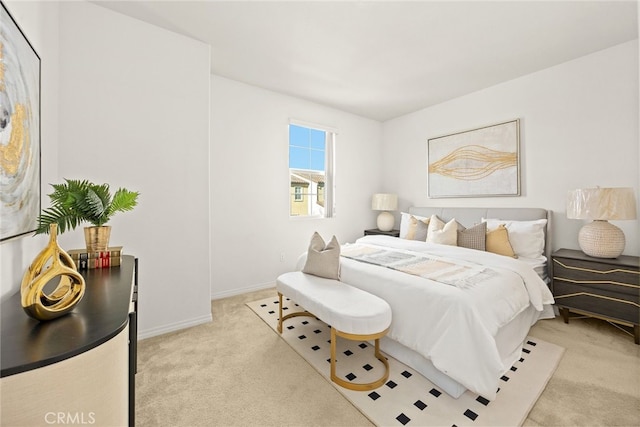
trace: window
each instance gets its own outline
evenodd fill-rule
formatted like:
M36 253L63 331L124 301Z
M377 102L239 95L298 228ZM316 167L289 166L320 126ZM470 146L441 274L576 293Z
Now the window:
M290 216L303 217L332 217L334 213L333 194L334 157L333 153L334 149L335 133L331 131L305 125L291 123L289 127L289 172L290 204Z

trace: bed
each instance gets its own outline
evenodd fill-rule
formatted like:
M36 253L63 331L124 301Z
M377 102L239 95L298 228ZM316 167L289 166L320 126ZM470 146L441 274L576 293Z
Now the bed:
M522 345L532 325L540 319L553 317L553 298L546 283L550 256L551 212L535 208L444 208L412 207L402 218L429 218L434 214L445 223L453 219L460 225L470 228L486 220L487 225L506 224L512 227L514 241L521 226L535 224L541 231L537 257L511 257L480 250L381 235L364 236L353 243L343 245L340 263L340 280L385 299L393 310L393 320L388 335L380 341L381 350L419 372L441 389L456 399L468 389L490 400L495 398L500 377L521 357ZM397 260L406 257L424 258L428 269L407 274L406 270L396 268ZM428 271L433 264L452 265L449 276ZM389 264L370 262L371 255L388 260Z

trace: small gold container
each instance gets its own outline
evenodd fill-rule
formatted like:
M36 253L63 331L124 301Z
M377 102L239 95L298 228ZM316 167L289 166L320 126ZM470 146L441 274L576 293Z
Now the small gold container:
M57 243L57 224L51 224L49 231L50 237L48 245L38 254L25 273L21 285L21 304L26 313L31 317L38 320L51 320L70 312L83 297L86 285L83 277L77 271L74 261ZM59 281L51 293L45 293L45 287L51 283L51 287L55 284L55 280Z
M90 227L85 227L84 230L85 240L87 252L106 251L109 245L111 226L94 226Z

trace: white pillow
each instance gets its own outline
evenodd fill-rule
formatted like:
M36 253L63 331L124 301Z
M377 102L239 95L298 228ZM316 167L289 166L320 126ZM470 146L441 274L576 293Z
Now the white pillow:
M457 246L457 223L455 219L450 220L446 224L435 215L432 215L429 222L426 242Z
M508 231L509 239L516 256L519 257L538 259L544 256L545 236L545 228L547 223L547 219L543 219L527 221L506 220L496 219L484 219L483 217L482 221L487 222L487 229L490 230L496 229L500 224L504 224Z
M426 241L427 233L428 229L427 228L429 222L429 218L425 217L412 215L408 213L402 212L401 217L400 232L399 237L404 239Z

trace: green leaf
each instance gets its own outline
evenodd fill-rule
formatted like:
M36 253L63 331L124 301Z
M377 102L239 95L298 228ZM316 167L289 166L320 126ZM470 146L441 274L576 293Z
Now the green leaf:
M78 219L75 213L63 207L52 207L52 208L43 210L39 218L39 223L35 234L49 233L49 226L54 223L58 225L58 232L62 233L69 229L74 229L78 224Z
M97 185L87 180L79 180L65 179L65 183L57 184L51 184L54 190L49 196L51 203L51 208L42 210L38 223L36 234L48 233L50 224L57 223L59 233L76 228L80 223L87 222L99 226L106 224L116 212L131 211L137 204L138 192L134 192L121 188L117 190L112 199L108 184Z
M107 204L94 189L89 189L83 201L83 209L86 214L88 221L97 226L102 225L107 222L108 218L103 218L106 216L107 212L106 213Z
M137 204L137 198L139 195L139 193L130 191L123 188L119 188L114 195L109 211L110 216L111 215L116 212L120 212L129 211L133 209Z

